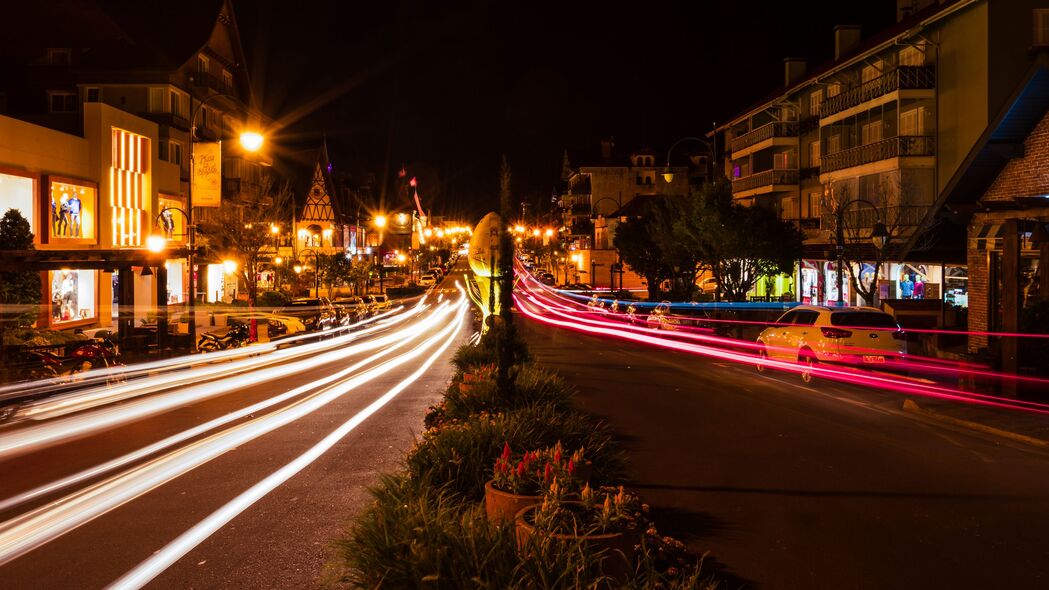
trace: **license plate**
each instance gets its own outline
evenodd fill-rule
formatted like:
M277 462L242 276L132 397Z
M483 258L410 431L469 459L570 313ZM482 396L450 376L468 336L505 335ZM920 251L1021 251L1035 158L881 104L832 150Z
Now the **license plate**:
M886 358L882 356L872 355L863 355L863 361L866 363L884 363Z

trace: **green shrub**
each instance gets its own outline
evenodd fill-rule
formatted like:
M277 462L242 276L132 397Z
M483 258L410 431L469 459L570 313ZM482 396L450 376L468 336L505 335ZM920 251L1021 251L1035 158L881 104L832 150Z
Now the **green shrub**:
M476 367L497 363L497 343L504 333L504 327L496 322L482 337L477 345L465 345L459 348L453 357L452 362L460 372L467 372ZM526 363L532 359L523 339L515 333L513 345L516 364Z
M279 291L265 291L258 295L257 300L257 306L262 307L280 307L287 304L289 300L288 296Z
M519 366L516 372L514 395L508 396L500 393L493 378L470 384L469 390L463 391L458 382L452 384L446 391L442 418L446 420L464 419L481 412L498 413L510 411L537 404L548 404L562 410L568 410L571 405L572 389L568 384L551 372L532 365Z
M575 410L566 410L550 404L539 404L502 414L482 414L465 421L452 421L425 433L423 439L410 453L407 459L408 472L414 481L430 481L439 486L444 486L465 500L478 500L483 497L485 482L490 479L493 462L507 442L512 448L533 449L551 446L560 441L567 448L576 449L582 447L593 464L592 480L599 483L610 482L621 472L622 459L614 449L609 428L605 424Z
M440 588L510 588L519 561L514 548L512 527L496 527L489 523L480 505L461 505L427 481L415 481L403 476L384 476L380 485L372 490L376 502L353 525L350 538L342 544L345 560L352 569L349 581L359 587L393 589Z

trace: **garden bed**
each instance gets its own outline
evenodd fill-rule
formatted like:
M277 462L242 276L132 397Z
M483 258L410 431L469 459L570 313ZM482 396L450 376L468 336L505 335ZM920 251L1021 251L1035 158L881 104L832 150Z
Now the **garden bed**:
M639 499L620 488L623 459L609 426L572 406L573 389L554 374L530 362L525 344L513 336L514 356L519 362L512 367L513 387L497 386L495 368L497 344L504 333L498 324L475 345L464 345L453 358L457 371L441 402L428 411L424 436L407 455L402 472L384 476L372 492L375 502L353 524L347 539L341 541L349 584L362 588L618 588L715 589L720 582L701 571L702 560L685 552L682 543L660 536ZM515 507L532 505L508 519L509 507L495 511L493 493L503 502L530 496L543 507L523 501ZM616 530L629 531L609 546L617 551L596 550L595 534L613 535ZM584 531L567 529L565 523L598 523ZM555 516L567 510L575 515L570 519Z

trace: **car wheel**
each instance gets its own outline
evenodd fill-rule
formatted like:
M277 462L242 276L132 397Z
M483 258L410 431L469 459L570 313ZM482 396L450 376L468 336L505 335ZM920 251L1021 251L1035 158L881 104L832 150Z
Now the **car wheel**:
M768 369L764 362L768 360L768 355L766 347L762 346L763 347L759 348L757 354L759 361L755 366L757 372L761 373L765 373Z
M801 378L804 383L811 383L815 378L813 370L818 364L818 361L813 352L806 350L799 355L799 364L802 364Z

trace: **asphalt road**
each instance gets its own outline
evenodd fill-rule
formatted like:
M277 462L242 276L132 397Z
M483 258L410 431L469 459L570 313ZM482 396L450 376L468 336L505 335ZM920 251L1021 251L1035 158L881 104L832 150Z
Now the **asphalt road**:
M757 589L1049 588L1049 453L1032 447L926 421L900 411L903 395L816 380L809 387L789 373L758 374L752 367L551 327L518 315L522 331L538 359L579 387L578 405L612 422L626 449L633 486L651 504L661 532L683 539L694 551L708 552L729 578Z
M426 407L438 400L452 374L447 359L468 334L458 313L448 313L426 329L416 328L435 312L430 309L406 321L388 326L332 350L387 338L390 342L327 362L321 351L302 362L316 361L307 368L293 362L277 365L277 375L240 382L207 399L186 402L159 413L69 440L40 445L27 451L0 456L0 498L7 498L73 474L301 386L302 393L112 470L0 512L0 586L6 589L101 588L111 584L265 479L280 472L357 416L359 424L276 488L246 502L241 513L190 543L190 550L160 571L147 588L303 588L336 585L340 576L335 539L343 536L353 516L371 501L365 489L376 482L378 472L393 471L421 429ZM372 378L272 430L238 443L178 475L159 475L142 483L139 492L82 525L64 530L21 556L3 557L14 543L11 531L28 517L38 518L33 533L62 518L61 509L82 513L97 499L90 495L116 478L131 477L165 457L186 462L198 445L221 444L255 424L294 412L369 371ZM121 409L144 399L159 399L192 389L188 386L158 391L114 406ZM20 423L0 430L0 449L10 437L38 424ZM356 363L361 367L323 385L318 382ZM384 396L390 400L370 414L369 406ZM66 418L89 418L111 406ZM426 341L432 343L414 357L406 356ZM451 288L442 297L459 300L458 292ZM383 363L399 360L403 363L383 369ZM434 354L432 366L424 364Z

